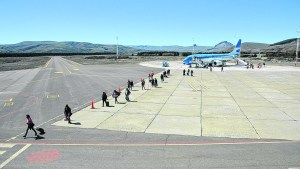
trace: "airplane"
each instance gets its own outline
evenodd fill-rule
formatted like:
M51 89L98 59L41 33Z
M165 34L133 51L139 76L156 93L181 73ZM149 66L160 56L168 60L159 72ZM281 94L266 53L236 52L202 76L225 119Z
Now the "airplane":
M245 65L247 65L247 63L238 58L236 58L240 56L241 48L241 39L239 39L239 40L233 51L229 53L219 54L193 54L188 56L184 59L182 60L183 64L190 65L190 66L193 64L200 65L198 64L205 65L202 67L213 66L218 66L225 65L225 62L234 60Z

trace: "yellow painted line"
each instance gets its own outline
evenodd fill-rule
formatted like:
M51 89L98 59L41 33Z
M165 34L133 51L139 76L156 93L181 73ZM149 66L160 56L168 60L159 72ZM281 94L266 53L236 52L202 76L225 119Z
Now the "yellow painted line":
M22 149L21 149L10 157L10 158L5 161L0 165L0 169L2 169L4 167L10 162L14 159L29 147L32 145L30 144L25 145Z
M0 143L0 148L10 148L14 147L15 144L6 144Z
M0 155L4 154L6 151L0 151Z
M48 66L52 58L51 57L49 61L48 61L44 67L45 68Z
M8 101L12 102L13 100L13 98L12 98Z
M63 72L55 72L53 73L59 74L63 74Z
M48 93L47 98L51 99L55 99L61 97L57 94L49 94Z
M72 73L67 67L66 65L65 67L70 74L72 74Z
M4 107L6 107L6 103L4 103Z
M73 70L80 70L78 68L74 68Z

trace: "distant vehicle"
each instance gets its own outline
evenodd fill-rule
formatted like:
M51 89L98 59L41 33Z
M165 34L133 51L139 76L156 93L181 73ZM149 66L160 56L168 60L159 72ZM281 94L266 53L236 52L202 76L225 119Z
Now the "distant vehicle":
M212 66L218 66L225 65L226 62L229 61L235 60L238 63L242 63L243 65L247 65L247 63L242 60L238 58L240 56L241 48L241 39L239 39L239 40L233 51L229 53L221 54L193 54L188 56L184 59L182 60L183 62L183 64L189 65L196 64L197 66L202 65L203 67Z
M169 67L169 63L167 61L163 61L162 63L162 67Z

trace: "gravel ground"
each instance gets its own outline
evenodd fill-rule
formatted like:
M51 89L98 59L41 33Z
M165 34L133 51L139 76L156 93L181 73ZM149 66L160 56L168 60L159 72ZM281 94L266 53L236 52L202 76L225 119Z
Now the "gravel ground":
M29 69L41 67L43 66L49 61L50 57L0 57L0 71L20 70L23 69Z

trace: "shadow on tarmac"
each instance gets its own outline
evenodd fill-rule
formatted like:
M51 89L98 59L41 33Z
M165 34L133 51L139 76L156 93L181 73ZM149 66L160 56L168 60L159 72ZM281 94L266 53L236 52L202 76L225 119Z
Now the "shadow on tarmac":
M46 138L38 135L34 137L26 137L23 139L27 139L30 138L28 139L33 138L36 140L39 140L44 139Z
M80 125L82 124L79 122L73 122L75 123L72 122L68 124Z

